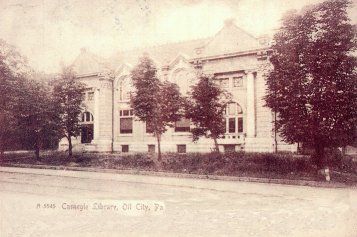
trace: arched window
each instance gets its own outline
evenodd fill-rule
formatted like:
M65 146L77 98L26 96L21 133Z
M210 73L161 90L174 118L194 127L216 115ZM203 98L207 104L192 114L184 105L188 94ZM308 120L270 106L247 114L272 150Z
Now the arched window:
M243 112L241 106L237 103L232 102L232 103L227 104L225 111L226 121L226 133L231 134L243 133Z
M94 118L92 114L90 112L86 111L82 113L81 120L81 143L91 143L92 139L93 141L94 133L94 123L93 125Z
M94 120L93 115L89 112L83 112L82 114L81 121L84 122L93 122Z
M119 91L120 90L119 96L120 101L126 101L130 100L130 95L133 88L131 81L129 77L124 77L120 83Z
M195 77L194 73L189 70L185 69L180 69L175 71L172 77L172 82L177 84L179 86L181 94L185 95L189 90L190 92L190 88L195 82Z

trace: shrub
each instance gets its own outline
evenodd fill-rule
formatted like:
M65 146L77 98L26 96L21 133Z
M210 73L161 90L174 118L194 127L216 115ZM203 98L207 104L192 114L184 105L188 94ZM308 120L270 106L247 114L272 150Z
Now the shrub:
M193 153L181 154L171 153L165 154L165 161L163 166L164 170L175 172L182 172L206 174L215 174L236 175L248 173L274 173L284 175L294 172L310 172L313 168L306 157L298 157L291 154L254 153L234 152L232 153L209 153L205 154Z

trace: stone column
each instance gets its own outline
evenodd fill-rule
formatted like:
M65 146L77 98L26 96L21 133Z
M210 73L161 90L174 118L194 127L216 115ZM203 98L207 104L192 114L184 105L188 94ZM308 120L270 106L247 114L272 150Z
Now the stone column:
M94 88L94 116L93 114L94 120L94 139L95 141L99 139L99 91L100 93L99 88Z
M246 131L247 137L255 137L256 133L255 128L255 101L255 72L251 70L250 70L246 72L247 74L247 85L246 102L247 106L246 113L246 119L247 119L246 123L247 127Z

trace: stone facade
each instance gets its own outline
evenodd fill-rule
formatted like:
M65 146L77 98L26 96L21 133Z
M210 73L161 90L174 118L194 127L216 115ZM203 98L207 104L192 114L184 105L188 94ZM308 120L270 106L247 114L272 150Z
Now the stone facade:
M93 132L93 140L84 142L80 137L75 140L74 149L86 151L113 152L152 152L157 149L156 140L152 134L146 132L146 124L134 117L130 109L128 94L132 88L130 77L130 72L137 62L139 57L146 53L153 59L159 69L160 78L168 80L178 84L183 94L187 93L191 85L197 82L196 71L198 65L203 73L215 75L218 84L233 95L232 103L227 110L226 135L218 141L221 150L230 150L256 152L273 152L277 143L277 150L296 151L296 145L285 144L274 132L273 127L274 116L270 109L264 106L264 98L266 87L264 72L268 64L269 48L265 41L255 38L237 27L233 22L226 22L223 28L216 35L211 38L157 46L147 49L142 49L120 52L109 59L102 59L84 49L73 64L79 80L86 84L88 88L85 103L85 112L89 112L93 117L82 123L87 124L92 124ZM196 142L192 142L192 138L186 121L186 127L182 127L178 124L175 128L169 128L162 138L162 152L210 152L214 147L212 139L201 138ZM60 149L67 149L66 140L61 140Z

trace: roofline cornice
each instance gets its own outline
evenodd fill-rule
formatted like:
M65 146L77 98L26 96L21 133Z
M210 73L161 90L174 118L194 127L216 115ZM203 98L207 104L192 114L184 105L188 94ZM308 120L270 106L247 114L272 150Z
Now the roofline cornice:
M256 49L252 50L249 50L237 52L224 54L211 56L201 57L196 57L189 60L190 64L191 63L197 60L205 61L222 59L223 58L228 58L240 56L255 54L260 51L270 50L270 47L265 47L263 48Z
M81 78L90 77L97 76L101 73L97 72L96 73L92 73L84 74L76 75L77 78Z

